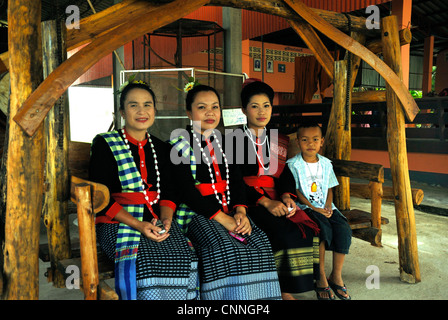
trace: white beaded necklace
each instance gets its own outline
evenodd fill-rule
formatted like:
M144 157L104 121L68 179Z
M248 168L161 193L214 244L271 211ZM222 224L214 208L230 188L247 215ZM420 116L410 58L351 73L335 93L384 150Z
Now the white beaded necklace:
M154 164L156 172L157 178L156 189L157 187L157 194L156 198L152 201L149 201L149 197L145 188L144 183L147 181L143 181L143 177L141 183L142 192L144 193L145 199L151 206L157 203L160 198L160 192L161 194L160 185L160 173L159 171L157 157L156 152L149 133L146 133L148 141L150 145L152 152L154 160ZM132 158L133 158L128 139L127 138L126 133L124 129L120 129L123 135L123 139L129 152L130 153Z
M218 191L216 190L214 176L211 168L211 164L206 154L203 149L200 141L196 135L194 129L192 128L191 130L194 137L201 151L202 155L206 162L207 163L212 185L212 189L214 190L215 196L219 203L223 205L224 206L228 206L230 203L230 199L229 176L229 169L227 159L220 144L214 131L214 129L212 133L212 134L217 144L224 159L225 166L226 170L226 188L227 196L226 201L224 204L222 201L219 197L218 195Z
M255 145L259 146L263 146L266 142L267 152L268 152L267 156L269 160L270 158L270 147L267 132L266 132L264 141L262 143L258 143L252 138L252 134L248 128L246 124L245 126L244 124L243 129L245 133L249 138L251 142L258 160L258 161L261 165L265 171L268 170L269 170L270 163L269 162L266 168L258 153ZM263 129L266 130L266 127Z

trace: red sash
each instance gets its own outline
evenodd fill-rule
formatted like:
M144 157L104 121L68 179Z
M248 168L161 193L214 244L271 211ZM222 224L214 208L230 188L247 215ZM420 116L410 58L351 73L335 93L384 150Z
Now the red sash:
M274 188L275 187L274 180L271 176L248 176L243 178L246 184L253 187L258 191L263 194L263 192L259 189L261 188L268 193L269 197L273 200L281 201L278 196ZM306 237L304 226L306 226L313 230L314 234L316 235L320 232L318 225L302 210L298 207L296 207L296 213L292 216L287 218L296 224L302 232L302 235L305 239Z
M214 195L214 190L221 194L224 195L226 191L227 182L226 180L222 180L214 184L215 188L216 189L211 188L213 184L209 183L202 183L195 186L203 196ZM227 205L223 205L223 211L228 214L229 210ZM224 202L226 200L224 196L223 197Z
M276 192L274 188L275 186L274 180L273 177L265 175L261 175L263 176L247 176L243 178L245 182L248 186L254 187L256 190L262 194L265 193L260 189L262 188L267 194L268 192L269 197L274 200L279 200Z
M269 175L274 177L279 178L285 166L287 158L287 154L289 141L289 137L285 135L277 133L277 132L272 130L270 137L270 166Z
M146 201L145 196L144 194L139 192L123 193L115 193L111 194L115 201L121 205L136 205L145 204L155 219L158 219L157 215L153 212L151 205L148 203L155 200L157 196L157 192L155 191L148 191L146 195L150 198Z

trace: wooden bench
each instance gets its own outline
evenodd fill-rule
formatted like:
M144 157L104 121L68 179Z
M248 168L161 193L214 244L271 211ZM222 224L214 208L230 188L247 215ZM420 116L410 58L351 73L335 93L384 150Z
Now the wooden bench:
M97 247L94 220L94 216L106 206L109 201L109 192L106 186L86 180L88 176L88 163L90 156L90 143L70 142L69 165L71 177L71 200L76 206L80 243L72 243L72 257L58 262L58 270L67 278L70 274L66 273L68 266L77 266L81 272L80 284L84 290L85 299L118 299L117 293L104 281L114 277L114 266ZM388 223L388 219L381 217L381 211L382 199L393 200L393 191L391 187L384 187L384 169L382 165L351 161L332 159L335 173L338 177L347 177L365 180L369 183L350 183L350 196L371 199L371 212L354 209L341 212L347 217L355 237L365 240L376 246L381 246L381 225ZM420 204L423 198L423 191L419 189L412 189L414 204ZM44 261L50 261L47 244L42 244L39 257ZM294 137L290 135L290 147L287 155L293 155L297 153L297 147L292 145L295 144Z
M376 246L381 246L381 235L382 237L381 225L389 223L388 219L381 216L382 196L383 192L384 174L384 170L383 165L366 163L362 162L345 160L332 159L334 172L337 177L346 177L367 180L369 184L356 184L362 188L367 188L371 202L371 210L368 212L356 209L341 211L346 217L352 229L353 236L367 241ZM352 183L350 183L350 197L352 194Z
M70 189L71 200L76 206L76 211L78 220L79 242L72 243L72 258L59 261L57 267L61 274L67 279L71 274L66 272L70 266L76 266L80 272L80 286L83 290L84 294L86 300L117 300L118 296L114 290L104 281L114 277L114 263L107 259L97 246L95 226L94 219L96 214L106 207L109 202L110 196L108 188L104 185L86 180L88 173L88 166L90 155L90 143L70 142L69 151L69 167L71 176ZM40 246L40 257L42 261L50 261L47 243Z

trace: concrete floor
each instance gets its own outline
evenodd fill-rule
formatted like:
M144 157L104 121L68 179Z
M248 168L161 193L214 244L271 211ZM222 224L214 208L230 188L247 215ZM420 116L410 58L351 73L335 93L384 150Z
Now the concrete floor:
M400 281L399 274L399 263L394 203L383 201L382 215L389 219L389 224L383 225L382 248L372 246L367 242L353 237L350 253L346 258L344 266L343 276L353 300L446 300L448 295L448 269L447 265L448 261L448 189L424 184L412 183L412 188L422 188L425 194L422 205L426 211L429 206L438 214L428 213L415 208L415 213L418 247L418 255L421 277L421 283L411 284ZM46 279L44 275L49 263L40 262L40 286L39 299L44 300L79 300L84 298L81 290L58 289L53 287ZM351 198L351 209L370 210L370 200ZM311 292L294 295L301 300L316 300L316 294ZM329 274L331 270L331 254L327 253L326 268ZM375 270L379 277L377 282L370 281L373 275L371 270ZM76 226L72 224L72 230L76 231ZM372 284L379 284L378 289ZM71 216L71 221L75 218Z

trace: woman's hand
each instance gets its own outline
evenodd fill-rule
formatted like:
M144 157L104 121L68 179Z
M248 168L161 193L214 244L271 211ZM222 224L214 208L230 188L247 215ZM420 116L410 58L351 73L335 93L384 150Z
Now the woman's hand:
M160 234L161 228L154 226L157 220L153 219L151 222L145 221L140 221L135 218L130 214L123 208L115 215L114 220L124 223L133 228L141 233L146 237L154 241L159 242L163 241L169 236L168 232L171 226L171 217L168 215L162 216L161 214L161 219L167 232Z
M216 214L213 218L213 220L217 221L219 223L225 228L229 231L235 232L235 229L238 227L234 218L221 211L220 212Z
M288 218L292 216L296 213L297 206L295 202L290 196L289 194L286 194L282 195L282 200L288 209L289 213L285 216Z
M233 218L234 218L237 225L237 226L234 232L237 233L244 235L246 234L250 235L252 230L252 228L249 219L247 218L245 210L239 210L237 209L236 213L235 213Z
M259 204L263 206L272 214L277 217L285 216L289 214L289 211L286 205L280 201L274 200L272 200L266 197L263 197L259 202Z
M246 233L250 235L252 228L250 222L245 213L245 210L237 210L233 217L221 211L212 218L221 224L225 228L229 231L236 233L246 234Z
M142 221L138 224L136 229L143 234L147 238L156 242L160 242L164 240L169 237L168 229L165 233L161 234L157 233L161 231L161 227L156 227L155 224L157 220L153 218L152 222ZM166 229L165 221L164 225ZM170 227L171 223L169 223Z

